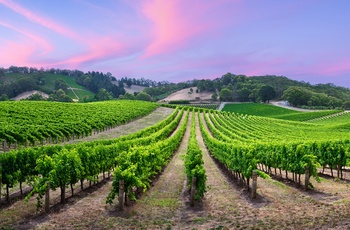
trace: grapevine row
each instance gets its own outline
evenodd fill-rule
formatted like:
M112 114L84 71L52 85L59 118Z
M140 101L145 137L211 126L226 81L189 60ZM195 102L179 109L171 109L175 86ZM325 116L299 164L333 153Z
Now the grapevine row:
M109 143L103 143L97 142L60 146L49 146L14 150L0 155L0 183L5 184L7 189L7 200L9 197L8 189L19 182L21 187L22 183L28 180L35 184L31 194L38 193L40 198L46 190L47 182L50 182L51 188L61 188L62 199L61 202L64 202L65 185L72 185L80 181L82 185L84 180L94 180L99 173L109 172L119 163L117 159L120 153L127 151L134 146L140 146L166 139L177 127L182 117L183 111L175 110L173 114L168 119L142 131L138 132L137 137L133 134L121 138L121 142L117 140ZM155 131L151 136L149 130Z
M0 121L0 140L3 144L3 148L8 148L11 144L26 145L29 143L33 145L40 143L49 142L80 137L90 135L94 132L98 132L111 127L125 123L141 116L147 115L158 106L154 103L139 101L118 101L100 102L84 104L44 102L14 102L1 102Z
M179 145L186 130L189 114L187 113L181 125L174 134L166 139L145 146L135 147L127 151L122 152L117 158L118 164L114 171L112 188L107 198L107 203L112 203L118 193L120 188L119 184L120 180L124 182L124 186L123 190L127 198L136 199L136 190L144 190L148 188L153 177L158 174L169 161L175 150L177 150Z
M185 159L185 165L188 184L192 182L193 178L195 178L195 188L191 186L191 194L193 189L195 190L195 199L199 199L204 196L206 189L205 183L206 181L206 172L204 167L204 163L202 157L202 151L201 151L196 138L196 129L195 116L195 112L193 109L192 114L190 136L189 142Z

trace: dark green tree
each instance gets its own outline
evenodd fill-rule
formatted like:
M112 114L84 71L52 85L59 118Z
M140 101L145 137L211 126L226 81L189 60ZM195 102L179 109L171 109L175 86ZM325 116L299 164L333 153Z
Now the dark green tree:
M63 79L57 79L55 82L55 90L57 90L61 89L65 92L67 92L69 86L68 85Z
M142 92L141 92L137 94L136 99L139 100L148 101L152 101L152 99L150 95L146 93Z
M287 100L291 105L296 106L307 105L307 103L311 97L312 96L312 92L311 91L301 87L291 86L293 87L289 87L284 93L282 98L285 100Z
M268 102L268 104L270 100L276 97L276 93L275 89L272 86L264 85L262 86L261 86L258 92L258 95L261 101L265 103L266 102Z
M0 97L0 101L8 101L9 99L7 95L6 94L2 94Z
M231 90L227 88L223 88L220 92L220 100L223 101L231 101L233 100L232 95L232 90Z
M350 100L348 100L343 103L343 108L346 110L350 110Z
M101 88L98 93L97 93L95 97L96 97L96 99L100 101L109 100L113 99L113 98L112 94L105 89L103 88Z

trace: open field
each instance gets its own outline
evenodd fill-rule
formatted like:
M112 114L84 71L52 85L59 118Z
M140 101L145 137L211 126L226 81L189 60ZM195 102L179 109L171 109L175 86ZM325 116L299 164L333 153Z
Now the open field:
M190 92L190 88L183 89L173 93L161 101L183 100L198 101L208 100L211 100L212 92L202 92L196 93L197 87L192 87L193 91L193 93L188 93Z
M276 170L267 159L273 159L274 155L262 155L280 151L279 146L284 145L287 150L284 160L289 161L293 153L304 154L298 160L306 158L309 152L299 151L301 146L307 146L310 142L324 143L334 143L333 148L337 148L338 143L343 145L347 154L349 149L349 134L335 129L325 124L314 124L265 118L252 116L230 115L214 111L195 112L196 139L202 152L207 178L207 191L202 199L195 202L194 208L189 205L189 195L184 166L184 157L187 153L191 116L186 120L186 116L192 111L177 112L176 118L164 123L166 117L170 117L174 110L165 108L159 108L147 116L107 131L78 140L81 144L88 143L93 146L96 141L107 144L98 140L115 138L129 133L133 136L132 140L122 139L135 144L124 157L132 156L137 166L144 163L143 157L150 157L149 152L158 151L154 146L160 145L176 135L185 123L184 135L168 163L152 181L148 188L136 201L132 201L123 211L119 211L117 198L112 205L105 203L119 173L108 179L104 179L100 173L99 183L89 187L89 182L85 182L83 191L79 191L79 185L75 186L75 194L72 198L70 191L66 190L67 205L58 204L59 191L51 191L50 210L47 214L35 211L35 197L30 198L29 203L18 201L0 209L0 228L26 229L30 228L39 229L124 229L346 229L350 227L350 196L349 187L350 175L348 171L343 171L342 179L330 178L330 170L326 167L325 174L321 176L318 183L312 175L310 182L314 188L304 189L305 171L286 170L282 164L276 164ZM254 167L254 162L258 162L255 167L270 175L270 178L257 178L257 198L251 198L252 187L247 188L246 180L251 170L245 164ZM136 131L153 124L160 124L165 123L142 137L140 133L135 136ZM243 154L240 165L235 165L235 149L241 149ZM252 155L249 151L258 151L257 143L267 149ZM346 125L349 120L337 121L337 125ZM165 131L169 134L163 137L157 135ZM236 179L237 172L246 179ZM165 145L158 154L165 154ZM154 142L150 145L147 138L151 138ZM320 166L315 173L323 171ZM140 181L149 181L141 176ZM139 156L137 149L143 150ZM295 142L298 147L293 150ZM131 162L130 169L135 166ZM338 170L334 169L335 177ZM101 144L98 148L104 148ZM225 146L226 149L218 149Z
M338 110L314 111L308 112L307 110L299 111L273 105L268 104L246 103L230 103L232 104L226 103L222 111L232 112L242 114L259 116L268 117L287 120L300 121L305 121L325 116L332 114L342 112Z

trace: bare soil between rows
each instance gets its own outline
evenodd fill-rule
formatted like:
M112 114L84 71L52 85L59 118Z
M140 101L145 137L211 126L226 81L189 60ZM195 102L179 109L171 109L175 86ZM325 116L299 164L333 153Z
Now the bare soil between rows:
M63 206L59 205L54 206L49 214L35 214L35 199L27 203L17 202L13 205L0 211L0 220L5 220L5 227L17 229L164 229L350 229L350 184L346 181L321 177L321 183L311 180L316 189L305 191L284 178L264 179L258 178L258 199L252 200L247 189L228 176L229 174L212 158L203 141L196 117L197 131L197 140L202 151L207 178L207 191L203 199L196 202L195 207L189 207L188 202L188 192L183 157L186 153L189 139L190 119L184 137L179 148L174 154L172 159L157 179L153 181L153 186L141 196L142 197L122 212L118 210L117 204L109 205L105 204L105 199L111 188L112 180L106 180L88 189L69 199L67 204Z

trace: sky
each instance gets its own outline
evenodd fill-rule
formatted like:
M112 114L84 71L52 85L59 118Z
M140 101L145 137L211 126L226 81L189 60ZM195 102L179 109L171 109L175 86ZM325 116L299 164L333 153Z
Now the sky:
M7 68L12 65L17 66L69 69L77 69L85 72L89 71L110 72L117 78L125 77L151 79L157 81L179 82L195 79L214 79L227 73L242 74L249 76L268 75L285 76L292 79L312 83L329 83L350 88L350 0L344 0L123 0L0 0L0 67Z

